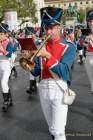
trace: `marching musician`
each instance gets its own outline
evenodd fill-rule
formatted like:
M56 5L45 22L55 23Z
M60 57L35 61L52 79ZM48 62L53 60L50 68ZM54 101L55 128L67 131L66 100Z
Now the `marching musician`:
M8 35L8 39L9 39L7 46L7 49L12 50L11 56L10 59L11 68L11 72L10 79L12 75L12 72L15 78L17 77L17 71L15 66L15 62L17 57L17 51L19 47L19 45L15 38L13 37L12 33Z
M4 30L1 28L2 29L0 33L0 73L1 85L3 97L4 102L3 100L2 112L3 111L7 111L9 106L13 105L12 104L12 99L11 94L8 83L10 74L11 72L11 68L9 58L8 54L9 56L9 51L7 50L6 49L8 43L8 39Z
M11 47L9 40L7 36L7 31L5 31L1 26L0 39L0 74L1 84L3 99L3 103L2 110L3 112L7 112L9 108L9 107L13 105L12 99L11 92L9 85L8 86L9 79L11 72L11 66L10 59L12 55L13 51L14 53L15 47Z
M30 82L29 80L29 86L27 90L26 91L29 95L33 95L31 94L36 93L37 89L37 80L36 82L37 77L33 76L31 73L30 71L29 78ZM28 38L32 38L34 42L37 46L37 48L39 44L40 46L41 41L36 35L36 34L31 32L28 30L29 32L27 33L29 34L25 36Z
M40 27L45 29L41 31L44 31L45 36L50 36L50 37L46 44L38 53L34 60L35 65L31 72L34 76L41 76L41 80L39 84L38 89L40 97L41 105L43 112L49 128L49 131L53 139L54 140L66 140L65 132L65 128L67 119L68 106L63 103L63 100L62 102L64 92L60 89L57 83L59 83L62 87L65 91L66 90L68 85L67 84L68 80L70 83L70 79L71 67L75 59L76 51L75 47L73 47L73 43L69 42L68 41L68 45L67 45L62 42L61 35L62 28L61 23L61 19L63 11L61 8L47 7L43 7L45 8L41 8L40 13L41 11L41 18L42 22L41 24L42 26ZM54 78L53 74L54 72L56 76L57 74L57 78ZM62 77L63 81L61 79Z
M87 50L86 58L85 63L86 72L87 72L89 78L91 90L92 95L93 93L93 10L89 10L91 11L88 11L86 19L87 19L88 28L90 28L90 33L87 37L86 35L86 38L84 42L84 46L86 46Z

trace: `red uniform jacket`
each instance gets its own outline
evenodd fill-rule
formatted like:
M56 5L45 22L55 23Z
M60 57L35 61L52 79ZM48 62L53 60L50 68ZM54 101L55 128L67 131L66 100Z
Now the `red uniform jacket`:
M59 41L51 42L50 40L46 45L46 47L47 51L51 53L51 58L48 60L47 60L43 58L42 61L42 73L41 71L42 75L42 79L52 78L50 77L52 77L50 72L49 69L50 68L58 63L58 60L59 62L61 58L65 51L67 47L67 45L62 43Z

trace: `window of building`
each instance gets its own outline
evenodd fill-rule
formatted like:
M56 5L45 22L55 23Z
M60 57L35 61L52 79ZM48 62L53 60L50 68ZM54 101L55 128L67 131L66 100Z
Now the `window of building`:
M66 6L66 4L63 5Z
M82 2L79 3L82 4Z
M93 4L93 1L92 2Z

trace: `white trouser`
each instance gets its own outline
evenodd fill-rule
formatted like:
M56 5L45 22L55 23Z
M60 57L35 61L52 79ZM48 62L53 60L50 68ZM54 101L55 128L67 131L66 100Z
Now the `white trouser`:
M82 55L83 57L83 49L82 49L78 51L79 55Z
M65 133L65 128L67 119L67 115L68 107L67 105L63 104L62 100L63 96L63 93L58 86L54 80L55 79L49 79L47 80L41 80L41 81L38 87L40 97L41 105L45 118L49 127L49 130L52 136L53 135L55 138L55 140L66 140ZM62 80L58 80L57 82L63 85L64 89L68 88L66 83L61 81Z
M9 89L8 83L10 74L11 74L11 68L9 59L5 59L7 60L0 60L0 73L1 85L2 91L3 93L7 93Z
M30 74L30 80L35 80L35 78L30 72L29 76Z
M93 92L93 52L88 52L86 57L85 64L86 71L90 82L91 88L91 92Z
M12 68L15 66L15 61L17 56L16 53L12 53L11 58L9 58L10 64Z

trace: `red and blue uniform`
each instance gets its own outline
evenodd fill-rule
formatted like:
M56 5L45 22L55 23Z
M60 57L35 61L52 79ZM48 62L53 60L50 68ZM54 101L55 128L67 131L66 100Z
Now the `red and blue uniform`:
M7 55L6 47L8 43L8 40L7 39L3 39L1 43L3 50L0 50L0 55Z
M50 71L48 70L51 70L56 73L59 77L59 78L63 78L66 81L70 81L70 75L71 67L75 59L76 51L76 49L72 43L68 42L68 44L63 44L63 43L59 41L51 42L51 41L46 44L46 48L51 55L50 59L47 59L49 60L42 58L41 60L38 56L35 60L36 65L35 66L34 70L32 72L33 75L36 76L40 75L41 73L42 77L40 78L45 79L47 79L52 77ZM42 59L42 63L41 61Z
M93 52L93 43L90 39L90 42L89 42L87 51L89 52Z

